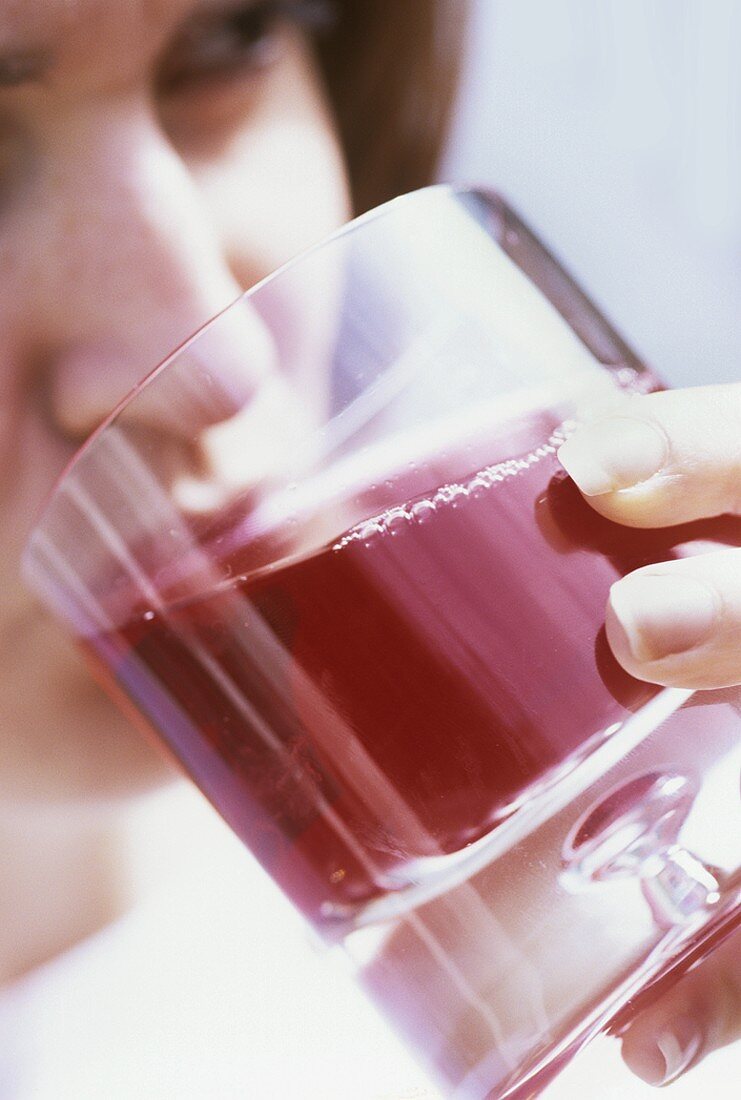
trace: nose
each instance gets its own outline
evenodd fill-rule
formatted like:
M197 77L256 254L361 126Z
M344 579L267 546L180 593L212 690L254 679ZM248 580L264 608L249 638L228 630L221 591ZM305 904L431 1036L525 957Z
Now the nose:
M225 258L225 249L212 230L206 208L187 167L162 132L146 103L127 103L114 108L107 104L76 118L71 132L67 126L64 145L52 149L49 161L53 166L43 184L43 199L37 206L37 240L43 240L34 285L34 313L42 339L46 402L57 428L67 436L83 438L165 355L241 294ZM247 306L239 306L242 355L226 354L229 391L250 390L265 371L270 352L264 328ZM137 408L167 419L168 408L155 408L139 401Z

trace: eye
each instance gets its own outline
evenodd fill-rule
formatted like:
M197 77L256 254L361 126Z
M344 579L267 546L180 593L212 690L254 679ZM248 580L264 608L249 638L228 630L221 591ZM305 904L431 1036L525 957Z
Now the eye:
M325 0L258 0L196 18L186 25L172 44L160 65L157 81L158 90L163 94L175 93L203 84L243 77L269 66L278 56L281 46L281 32L289 23L318 34L332 26L336 17L335 5Z

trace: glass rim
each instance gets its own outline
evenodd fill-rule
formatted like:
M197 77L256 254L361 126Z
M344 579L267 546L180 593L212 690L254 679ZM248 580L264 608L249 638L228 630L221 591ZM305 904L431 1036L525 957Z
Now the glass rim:
M80 462L97 444L99 440L131 404L192 345L234 307L257 296L264 288L300 266L320 251L371 223L385 217L400 206L412 203L421 196L433 193L453 195L466 194L487 194L495 197L496 191L482 184L442 182L428 185L394 197L347 221L316 242L302 249L244 291L198 327L153 367L117 401L110 411L73 452L45 495L31 524L21 557L21 571L25 572L35 534L43 527L44 520L68 478Z

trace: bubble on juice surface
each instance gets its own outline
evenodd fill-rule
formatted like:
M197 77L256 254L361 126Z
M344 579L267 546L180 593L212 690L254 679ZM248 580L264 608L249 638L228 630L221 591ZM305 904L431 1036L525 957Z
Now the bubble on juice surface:
M496 485L520 474L544 459L554 454L569 435L575 430L576 424L572 421L566 421L553 432L548 440L523 456L506 460L481 469L465 481L448 483L440 487L428 497L403 505L396 505L351 529L334 544L333 551L339 551L354 542L361 541L369 548L380 536L397 534L409 525L426 522L432 518L439 507L455 507L469 497L478 497L489 491ZM389 479L385 485L392 486L394 482Z
M414 520L419 523L425 523L435 514L436 506L433 500L425 499L413 504L410 510Z
M453 483L448 485L441 487L436 495L440 496L442 501L454 508L470 495L470 486L457 483Z
M476 498L483 495L491 486L490 482L484 477L477 474L472 480L469 487L469 495L474 498Z
M373 520L365 522L358 527L354 529L357 539L363 542L366 548L370 548L373 544L376 537L380 532L379 524Z
M391 509L385 514L384 527L391 535L397 534L402 529L406 527L411 516L405 507L397 507Z

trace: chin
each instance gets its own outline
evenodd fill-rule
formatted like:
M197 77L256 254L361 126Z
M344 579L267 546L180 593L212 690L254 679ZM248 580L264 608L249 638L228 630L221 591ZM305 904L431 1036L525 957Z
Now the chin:
M36 740L48 742L48 750L41 761L37 756L32 766L17 770L4 794L16 803L59 808L70 807L110 810L123 807L133 799L154 791L176 780L181 773L154 741L133 725L106 698L78 708L75 725L62 721L46 725ZM54 739L55 745L49 744L49 734Z
M122 698L119 705L115 703L87 674L80 688L79 728L69 736L70 759L77 760L76 781L67 780L58 795L79 802L112 804L124 802L157 789L182 777L182 771L163 745L135 711L132 705Z
M0 689L0 705L7 717L0 742L0 796L7 806L114 806L173 782L182 773L123 699L117 706L93 677L82 656L52 621L38 616L19 639Z

